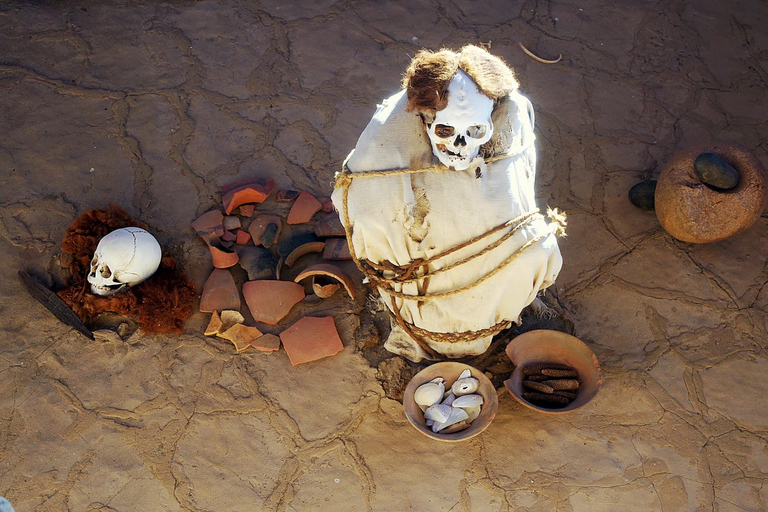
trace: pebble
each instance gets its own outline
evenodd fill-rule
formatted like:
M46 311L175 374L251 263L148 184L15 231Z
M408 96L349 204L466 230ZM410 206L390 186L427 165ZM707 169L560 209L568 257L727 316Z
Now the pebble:
M739 182L739 173L735 168L714 153L700 153L694 162L694 171L697 177L705 184L721 190L729 190L735 188Z
M646 210L655 210L655 199L654 199L657 180L648 180L635 184L630 190L628 194L629 199L632 204L637 207Z

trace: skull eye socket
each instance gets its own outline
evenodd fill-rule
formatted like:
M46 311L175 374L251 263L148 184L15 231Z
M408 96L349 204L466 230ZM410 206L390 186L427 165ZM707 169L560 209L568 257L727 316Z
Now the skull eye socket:
M454 134L454 127L447 125L441 124L437 124L434 131L436 136L442 138L448 137Z
M111 277L112 273L108 266L105 265L101 272L100 272L102 277L106 279Z
M475 125L468 128L466 132L466 135L472 138L480 138L484 137L487 131L487 125Z

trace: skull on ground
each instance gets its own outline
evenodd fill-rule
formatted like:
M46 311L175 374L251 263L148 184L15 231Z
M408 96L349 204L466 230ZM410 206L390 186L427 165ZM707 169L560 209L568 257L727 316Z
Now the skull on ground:
M129 227L113 231L100 240L92 259L87 280L90 284L92 293L104 296L112 295L142 282L151 276L156 271L160 264L162 256L162 251L158 242L151 234L144 230L136 227Z

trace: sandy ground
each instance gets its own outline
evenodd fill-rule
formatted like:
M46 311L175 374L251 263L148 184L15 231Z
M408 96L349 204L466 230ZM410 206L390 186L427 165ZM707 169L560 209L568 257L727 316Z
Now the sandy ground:
M768 509L768 354L766 348L768 221L762 217L749 231L720 243L698 246L676 242L660 228L653 214L631 207L625 195L635 182L653 177L677 149L705 140L739 141L768 164L766 83L768 79L768 18L762 1L415 2L314 1L168 2L0 3L0 260L5 262L0 297L0 491L19 511L504 511L755 511ZM196 216L218 205L220 187L242 176L269 175L280 184L328 195L332 178L381 99L397 91L401 73L417 49L488 42L516 71L537 112L539 204L561 207L570 215L569 236L560 243L566 263L551 294L602 363L606 383L595 401L567 416L548 416L526 409L503 392L497 417L484 434L456 446L430 441L408 425L400 403L388 398L354 339L361 302L333 309L347 348L336 357L293 368L284 354L235 353L231 344L201 335L208 315L195 314L181 336L134 335L89 341L60 323L29 297L15 273L20 267L53 271L64 230L80 212L115 202L151 226L163 246L177 254L199 287L211 267L203 245L188 226ZM537 63L519 51L518 40L546 58L564 55L556 66Z

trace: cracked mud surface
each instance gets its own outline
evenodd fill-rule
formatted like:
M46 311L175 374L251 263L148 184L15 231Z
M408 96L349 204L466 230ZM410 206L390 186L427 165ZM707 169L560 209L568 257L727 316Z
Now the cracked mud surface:
M680 147L709 140L740 142L767 164L768 18L763 2L525 1L502 8L500 2L367 2L351 0L288 3L264 0L253 2L85 2L80 5L3 1L0 11L0 257L6 263L0 297L0 492L20 511L390 511L394 510L497 511L755 511L768 509L768 354L766 347L768 222L762 217L749 231L719 243L699 246L676 242L661 229L654 215L631 207L625 194L634 183L651 178ZM361 350L367 330L358 326L366 297L330 305L346 347L339 356L294 368L284 354L235 353L230 344L201 335L208 315L194 315L182 336L103 336L92 343L59 323L27 294L15 273L21 267L51 271L64 230L79 213L114 202L150 225L163 247L176 253L199 287L210 269L208 254L188 225L195 217L219 204L218 188L243 176L270 175L281 185L329 195L333 176L381 100L397 91L401 74L417 49L487 42L514 68L537 113L539 204L559 207L569 214L569 236L561 241L565 265L551 293L578 336L592 348L603 366L605 386L592 402L574 413L551 417L529 410L502 393L497 417L485 433L457 446L433 442L409 427L399 402L389 399ZM539 64L522 53L518 40L544 58L565 57L556 65Z

